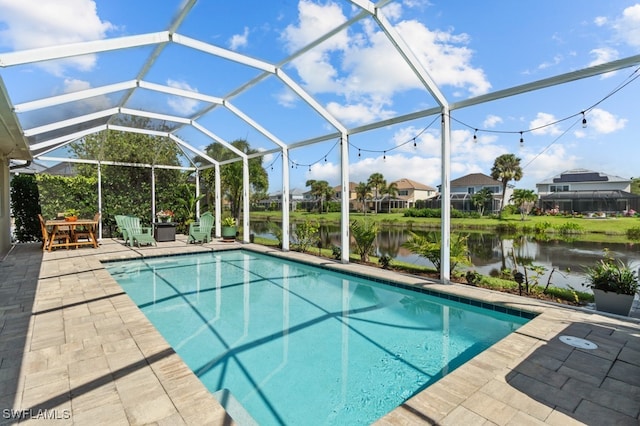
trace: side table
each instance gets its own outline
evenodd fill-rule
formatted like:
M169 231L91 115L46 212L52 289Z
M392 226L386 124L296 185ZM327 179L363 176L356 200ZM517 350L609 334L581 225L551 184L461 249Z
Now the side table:
M164 242L175 241L176 228L177 222L153 222L154 232L154 239L158 242Z

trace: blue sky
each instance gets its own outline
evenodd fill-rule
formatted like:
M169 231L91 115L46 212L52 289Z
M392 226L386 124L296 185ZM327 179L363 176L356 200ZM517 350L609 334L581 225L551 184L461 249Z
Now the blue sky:
M409 46L450 103L640 53L640 2L587 0L521 2L489 0L484 2L407 0L391 2L381 10ZM525 176L515 186L534 190L535 183L572 168L583 168L628 178L640 176L638 165L640 125L637 107L640 89L638 66L452 112L451 178L478 172L489 174L495 157L510 152L521 158ZM283 67L285 72L349 129L436 106L436 102L396 52L374 20L366 17ZM276 65L309 42L357 14L360 9L347 1L297 1L261 2L240 0L222 2L198 1L178 30L179 34ZM182 1L134 0L0 0L0 53L65 43L135 35L167 30ZM435 187L440 184L440 121L431 116L355 135L350 138L350 181L365 181L371 173L381 172L388 181L406 177ZM50 96L134 79L153 50L150 46L50 62L0 68L0 73L14 104ZM272 75L231 99L232 103L288 145L336 131L333 127ZM143 80L225 98L262 71L171 43ZM291 187L303 187L307 179L324 179L335 185L339 183L339 150L334 139L291 150ZM245 137L256 149L269 150L276 145L225 109L216 108L198 121L226 141ZM98 111L117 103L117 94L52 108L44 114L23 113L18 116L26 129L77 114ZM141 91L129 101L128 107L189 117L204 106L198 102ZM272 193L281 187L281 160L270 154L265 157ZM200 149L212 142L200 132L184 127L177 134ZM587 127L582 129L580 111L586 111Z

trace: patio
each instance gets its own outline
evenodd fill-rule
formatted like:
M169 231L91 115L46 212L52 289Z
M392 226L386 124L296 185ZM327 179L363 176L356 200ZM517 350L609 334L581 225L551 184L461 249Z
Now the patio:
M586 309L575 309L461 285L444 285L354 264L342 264L294 252L283 252L252 244L214 242L203 245L185 245L185 235L178 235L175 242L158 243L158 247L130 248L117 240L105 239L97 249L59 250L43 253L38 243L17 245L0 264L0 405L3 414L0 424L16 423L18 419L55 419L56 424L242 424L242 420L231 418L181 360L102 266L101 261L242 247L395 280L463 297L501 304L539 313L538 317L381 419L377 424L553 424L602 424L637 425L640 418L640 325L637 299L633 319L608 317ZM561 334L588 339L599 347L594 350L577 348L560 342Z

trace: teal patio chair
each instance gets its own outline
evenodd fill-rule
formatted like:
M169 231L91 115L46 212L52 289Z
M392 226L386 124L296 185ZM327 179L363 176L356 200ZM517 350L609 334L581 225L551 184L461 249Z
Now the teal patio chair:
M125 244L128 242L131 248L137 243L139 247L142 244L157 245L157 244L153 236L153 229L150 227L142 227L140 218L132 216L119 215L119 220L117 215L116 220L125 240Z
M204 243L207 242L211 242L211 235L214 223L214 217L210 212L206 212L200 217L200 221L191 223L189 227L189 234L187 244L191 243L200 242Z

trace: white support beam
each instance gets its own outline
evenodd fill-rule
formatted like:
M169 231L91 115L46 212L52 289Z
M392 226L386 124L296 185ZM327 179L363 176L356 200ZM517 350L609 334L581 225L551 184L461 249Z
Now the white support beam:
M563 84L581 79L615 71L639 64L640 64L640 55L633 56L609 62L547 78L502 90L482 95L472 98L456 102L450 105L451 110L464 108L493 101L504 98Z
M282 165L281 163L282 171L282 224L281 222L282 248L283 251L289 251L290 245L290 215L289 211L290 193L290 183L289 160L289 149L283 146L282 151Z
M450 281L450 258L451 236L450 226L451 222L450 215L451 211L450 194L450 184L451 178L450 171L451 141L450 111L444 107L442 111L441 132L441 214L441 264L440 279L447 285Z
M58 105L70 102L79 101L93 97L102 96L120 91L127 90L136 87L136 81L133 80L123 82L89 89L88 89L56 96L53 96L23 103L15 105L13 110L17 113L23 113L29 111Z
M376 14L374 18L385 33L390 41L425 87L432 95L440 106L444 106L448 105L447 100L426 70L424 68L408 45L380 10L376 8Z
M198 50L245 65L265 71L269 73L275 73L275 66L266 62L229 50L216 46L185 36L178 34L173 34L172 40L176 43L185 46Z
M125 126L115 125L110 125L110 124L106 126L109 130L125 132L135 133L161 137L169 137L169 133L165 131L159 131L143 128L137 128Z
M109 109L65 120L58 121L50 124L24 130L24 135L28 137L64 128L110 116L118 113L118 107Z
M215 172L214 181L214 187L215 221L215 234L216 238L221 238L221 199L222 201L221 188L220 166L217 162L214 165L214 174Z
M243 158L243 206L242 210L243 216L243 242L247 243L250 242L250 179L249 170L248 159L245 155Z
M287 147L286 144L280 140L274 135L272 134L262 126L228 101L224 101L224 106L237 116L262 134L281 148Z
M143 80L139 82L139 87L145 89L167 94L177 96L183 97L209 103L222 105L224 99L217 97L211 96L188 90L176 88L172 87L149 82Z
M317 112L340 132L345 134L346 128L331 114L318 102L293 80L280 68L276 70L276 75L292 90Z
M349 263L350 243L350 233L349 200L350 196L349 181L349 145L348 136L346 133L341 136L340 149L341 179L341 259L342 263Z
M220 163L218 161L209 156L206 152L199 150L183 140L177 136L173 134L169 134L169 138L181 146L188 150L205 159L212 164L217 165Z
M0 67L6 67L31 63L72 57L103 52L156 44L170 41L169 31L152 33L109 39L90 41L78 43L65 44L0 54Z
M200 182L200 174L199 170L196 170L195 174L195 178L196 184L195 182L196 209L195 213L196 219L195 217L196 221L200 221L201 213L200 205L201 207L200 198L201 191Z
M112 161L81 159L76 159L61 157L54 157L43 155L36 156L37 159L43 161L76 163L85 164L121 166L130 167L142 167L149 168L153 166L157 169L159 169L189 171L196 171L195 167L176 166L166 165L154 165L143 163L133 163Z
M59 145L60 146L70 143L87 135L99 132L107 129L107 125L100 125L100 126L66 135L31 145L30 148L32 152Z
M190 124L191 120L187 118L172 115L156 113L134 109L126 108L119 108L119 113L125 114L153 119L175 122L185 124Z
M213 133L198 123L192 120L192 126L212 139L217 142L229 149L237 155L242 158L246 158L246 154L235 147L223 139Z

